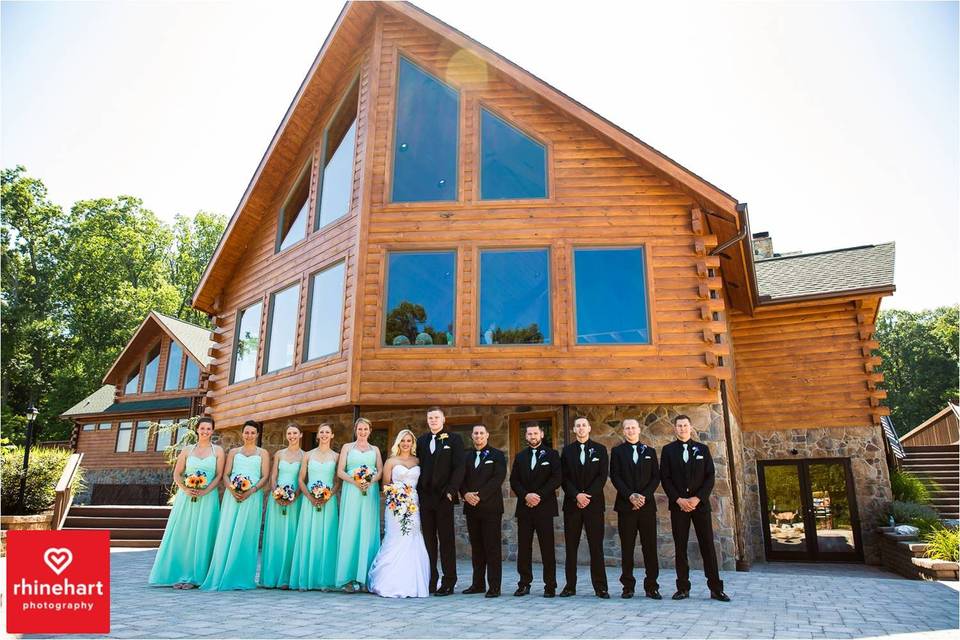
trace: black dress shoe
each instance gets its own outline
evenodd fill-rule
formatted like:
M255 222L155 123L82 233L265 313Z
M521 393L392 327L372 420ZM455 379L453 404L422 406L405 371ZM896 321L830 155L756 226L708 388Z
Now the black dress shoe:
M550 587L548 588L544 588L543 598L551 598L555 597L556 593L555 587Z
M717 600L723 602L730 602L730 597L726 595L723 591L711 591L711 599Z
M472 594L483 593L487 590L483 587L470 586L461 592L463 594Z
M609 593L607 590L597 590L596 589L595 594L598 598L604 599L608 599L610 598Z
M630 599L634 597L634 590L625 588L621 594L621 598L626 599Z
M525 596L530 594L530 585L521 585L516 590L513 595L516 596Z
M500 596L501 594L499 589L490 589L485 593L485 597L488 598L495 598Z
M434 594L436 596L448 596L453 594L454 590L452 586L442 587L438 588Z
M662 597L658 590L645 591L645 597L656 600L661 600Z
M576 595L576 590L568 587L564 587L558 596L562 598L574 596Z
M672 597L673 600L680 600L689 598L689 590L678 590Z

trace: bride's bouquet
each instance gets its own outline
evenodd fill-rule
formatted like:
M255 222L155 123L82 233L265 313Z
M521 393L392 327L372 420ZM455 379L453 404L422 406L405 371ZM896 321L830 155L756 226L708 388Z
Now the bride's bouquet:
M412 486L402 483L394 483L388 485L384 488L386 503L387 507L398 521L400 525L402 535L408 535L411 530L411 523L413 515L417 512L418 507L414 499L414 490Z
M290 485L284 485L280 486L277 486L272 493L273 498L281 505L281 515L287 515L287 506L293 501L296 496L295 489Z

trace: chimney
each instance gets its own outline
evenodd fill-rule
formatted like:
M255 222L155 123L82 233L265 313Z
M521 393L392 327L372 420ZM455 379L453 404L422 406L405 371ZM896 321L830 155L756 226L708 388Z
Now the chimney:
M770 236L769 232L759 232L752 235L752 242L754 257L757 259L763 259L775 257L772 240Z

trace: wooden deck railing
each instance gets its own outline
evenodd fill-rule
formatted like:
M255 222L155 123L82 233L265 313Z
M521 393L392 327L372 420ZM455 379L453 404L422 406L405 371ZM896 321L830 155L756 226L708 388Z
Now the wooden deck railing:
M51 528L57 530L61 529L65 520L73 499L73 491L72 486L84 454L82 453L74 453L70 457L56 486L56 493L53 510L53 518L51 524Z

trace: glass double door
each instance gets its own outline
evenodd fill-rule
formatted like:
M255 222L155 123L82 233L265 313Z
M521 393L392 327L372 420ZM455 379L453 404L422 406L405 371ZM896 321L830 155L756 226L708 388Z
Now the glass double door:
M758 461L759 485L767 560L822 561L836 560L840 561L863 560L859 523L849 459L812 459L808 460Z

